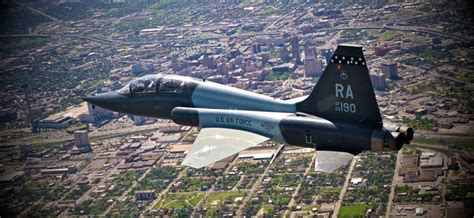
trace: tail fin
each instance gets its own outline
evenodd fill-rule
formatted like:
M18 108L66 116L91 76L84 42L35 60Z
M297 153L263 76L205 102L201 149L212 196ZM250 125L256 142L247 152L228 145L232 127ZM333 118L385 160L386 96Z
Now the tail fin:
M342 44L338 47L313 90L311 94L304 100L296 105L299 111L317 116L333 121L347 122L353 124L376 128L382 126L382 120L373 89L368 70L361 46Z

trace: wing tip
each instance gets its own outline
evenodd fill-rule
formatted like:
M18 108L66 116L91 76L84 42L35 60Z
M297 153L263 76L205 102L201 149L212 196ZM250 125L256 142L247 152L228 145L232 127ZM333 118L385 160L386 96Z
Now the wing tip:
M199 169L205 166L206 165L201 164L193 163L185 159L181 164L182 165L194 168L195 169Z

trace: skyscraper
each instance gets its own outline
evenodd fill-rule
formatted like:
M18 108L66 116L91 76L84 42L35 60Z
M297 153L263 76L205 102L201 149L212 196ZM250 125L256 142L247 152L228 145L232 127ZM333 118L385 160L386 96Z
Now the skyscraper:
M381 90L385 89L386 87L385 78L384 74L380 73L371 73L370 76L371 81L374 89Z
M381 69L386 79L387 78L392 80L394 79L398 79L397 67L397 63L391 62L385 62L381 64Z
M88 132L87 130L79 130L74 132L74 141L76 146L82 154L83 153L90 152L91 150L89 139Z
M289 56L287 49L284 45L283 47L278 48L279 54L279 56L282 62L288 62L290 57Z
M261 45L259 43L256 43L252 44L252 50L254 54L257 54L261 52Z
M316 59L313 55L313 57L309 56L311 57L305 58L304 64L304 68L305 76L316 76L320 74L322 70L322 65L321 61Z
M292 54L292 58L295 58L296 63L301 63L300 51L299 46L299 38L295 35L291 37L290 41Z

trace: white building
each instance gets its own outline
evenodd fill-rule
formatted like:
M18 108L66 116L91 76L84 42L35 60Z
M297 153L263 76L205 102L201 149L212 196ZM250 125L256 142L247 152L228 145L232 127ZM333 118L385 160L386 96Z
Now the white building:
M82 114L80 117L80 121L86 123L98 123L105 120L113 118L113 112L100 107L94 105L89 103L87 103L88 109L88 114Z
M75 145L79 147L90 144L89 139L88 133L87 130L79 130L74 132L74 137Z

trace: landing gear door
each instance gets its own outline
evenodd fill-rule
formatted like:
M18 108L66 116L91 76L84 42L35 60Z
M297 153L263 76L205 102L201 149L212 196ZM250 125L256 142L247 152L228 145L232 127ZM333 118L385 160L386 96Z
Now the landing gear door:
M304 137L305 143L306 145L310 145L314 146L316 145L314 141L313 137L310 131L308 130L307 130L305 135Z

